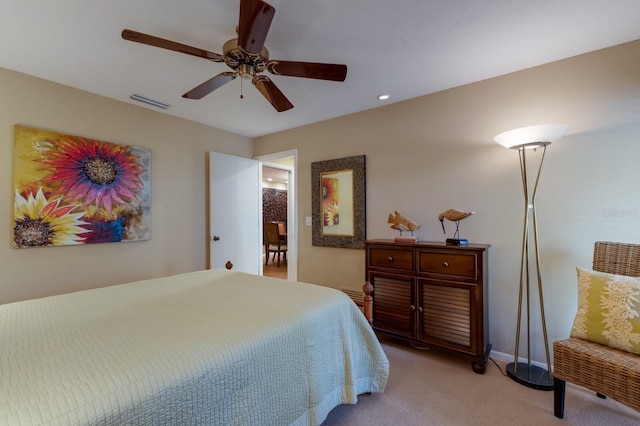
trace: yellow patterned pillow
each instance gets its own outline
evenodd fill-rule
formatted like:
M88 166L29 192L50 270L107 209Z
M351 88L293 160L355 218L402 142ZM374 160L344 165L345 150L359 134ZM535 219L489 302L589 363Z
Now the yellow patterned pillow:
M636 354L640 354L640 278L609 274L577 268L578 284L578 311L576 315L570 337L576 337L591 341Z

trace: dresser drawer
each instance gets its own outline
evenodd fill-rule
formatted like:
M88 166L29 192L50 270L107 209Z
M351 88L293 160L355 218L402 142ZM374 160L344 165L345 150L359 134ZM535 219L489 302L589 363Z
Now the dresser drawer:
M369 266L374 267L389 268L398 270L413 271L414 269L414 250L404 249L393 249L381 247L369 247Z
M418 273L431 273L470 278L477 279L476 262L476 254L472 253L429 252L421 251L418 254Z

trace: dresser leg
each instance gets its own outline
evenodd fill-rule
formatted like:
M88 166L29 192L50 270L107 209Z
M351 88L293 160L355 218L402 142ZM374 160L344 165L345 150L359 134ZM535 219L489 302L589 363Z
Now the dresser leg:
M484 355L484 359L482 360L473 360L471 364L473 371L478 374L484 374L486 370L486 366L489 358L492 346L491 344L488 344L485 350Z
M484 374L486 370L486 363L487 362L474 360L471 364L473 371L478 374Z

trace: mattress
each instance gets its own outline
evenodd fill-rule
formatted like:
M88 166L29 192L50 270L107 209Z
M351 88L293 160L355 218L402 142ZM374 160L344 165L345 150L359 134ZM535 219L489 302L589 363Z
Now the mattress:
M337 404L356 403L359 394L384 391L388 375L388 360L364 316L351 300L340 291L320 286L222 270L207 270L4 305L0 306L0 424L17 425L45 424L60 425L318 425Z

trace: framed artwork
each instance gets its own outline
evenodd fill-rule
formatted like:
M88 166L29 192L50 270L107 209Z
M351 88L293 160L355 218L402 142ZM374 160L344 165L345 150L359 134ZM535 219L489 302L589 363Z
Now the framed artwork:
M366 236L365 200L365 155L311 163L312 181L312 245L321 246L363 249Z
M17 125L14 134L14 187L13 248L73 245L110 242L142 241L150 239L150 153L148 149L117 144Z

